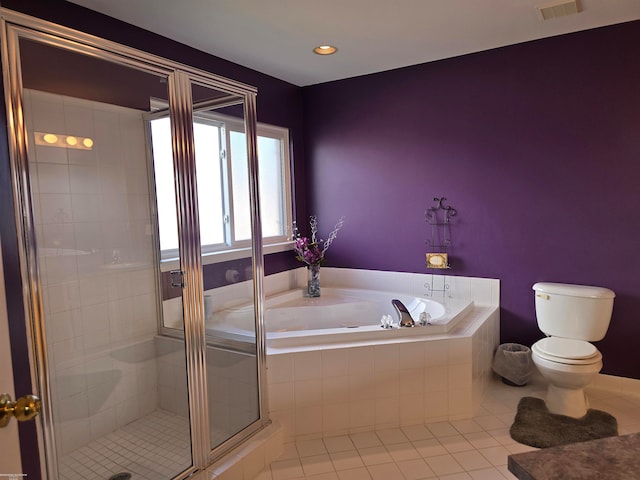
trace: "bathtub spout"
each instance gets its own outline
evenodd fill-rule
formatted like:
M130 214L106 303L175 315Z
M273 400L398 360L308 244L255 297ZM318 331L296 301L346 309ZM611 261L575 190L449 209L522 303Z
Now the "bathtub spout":
M398 299L393 299L392 303L398 315L399 319L398 323L400 327L414 327L415 323L408 310L404 304Z

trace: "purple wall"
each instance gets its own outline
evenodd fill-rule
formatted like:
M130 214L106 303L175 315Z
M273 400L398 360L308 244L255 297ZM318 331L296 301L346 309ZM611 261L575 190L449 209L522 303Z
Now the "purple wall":
M441 195L460 212L453 225L452 274L499 278L502 282L502 340L530 344L541 336L535 323L531 285L542 280L607 286L617 292L613 321L606 339L598 344L604 355L604 373L640 378L640 366L630 356L640 333L640 298L634 273L639 270L640 216L637 212L640 146L640 21L498 49L418 66L300 89L290 84L61 0L1 0L2 6L75 28L259 87L258 121L290 127L295 165L297 219L304 219L307 211L319 214L321 231L326 236L340 215L347 215L346 225L329 251L328 264L338 266L416 272L424 272L425 241L431 234L423 213ZM289 253L266 257L267 274L296 266Z
M617 294L612 322L606 338L597 345L604 355L603 373L640 378L640 368L635 353L640 336L640 138L640 21L497 49L417 66L304 88L305 135L310 191L310 211L318 214L323 229L329 230L340 214L347 217L345 226L329 252L328 263L335 266L425 273L424 256L431 228L424 221L425 210L433 205L432 198L443 196L459 212L452 227L451 274L501 279L501 341L530 344L541 337L535 319L532 284L541 280L611 287Z

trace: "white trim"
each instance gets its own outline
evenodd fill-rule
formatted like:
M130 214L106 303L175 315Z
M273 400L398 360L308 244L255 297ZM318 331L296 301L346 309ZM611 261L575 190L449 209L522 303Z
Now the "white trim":
M288 250L282 244L291 245L289 227L293 221L293 200L292 167L290 159L290 143L289 128L257 122L257 136L276 140L281 143L281 163L282 171L281 184L283 191L283 217L284 231L282 235L263 237L263 242L267 241L265 253L271 253ZM223 243L202 245L203 264L216 263L251 256L251 239L236 240L234 236L233 198L231 192L232 179L229 166L227 166L228 172L228 178L223 179L227 183L228 197L228 204L225 208L224 215L229 218L230 225L225 226L230 229L227 240L231 245ZM223 135L225 146L220 145L227 153L227 160L230 161L230 144L229 135L231 131L244 133L244 122L234 117L221 114L213 114L209 112L199 112L193 116L200 118L204 123L214 125L225 130ZM164 270L165 263L171 265L170 269L177 268L178 249L167 249L160 252ZM157 100L152 103L152 108L159 108L165 103ZM158 114L151 114L149 121L159 118Z
M0 370L0 393L5 393L10 395L13 400L16 400L15 396L11 352L9 337L9 324L6 306L5 286L1 250L0 244L0 364L2 367ZM18 434L18 421L13 418L3 430L3 453L0 457L0 472L10 474L22 474L21 456L19 439Z
M202 254L202 265L207 265L245 258L251 258L252 254L251 247L243 247L241 248L232 248L222 251L206 253ZM293 250L293 241L287 241L263 246L263 254L270 254ZM160 271L164 272L179 269L179 260L176 258L161 261Z

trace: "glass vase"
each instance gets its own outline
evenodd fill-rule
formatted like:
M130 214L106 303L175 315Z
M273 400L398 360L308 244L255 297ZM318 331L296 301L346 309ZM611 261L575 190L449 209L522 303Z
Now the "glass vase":
M307 265L308 274L308 278L307 293L308 297L320 297L320 265L316 264L316 265Z

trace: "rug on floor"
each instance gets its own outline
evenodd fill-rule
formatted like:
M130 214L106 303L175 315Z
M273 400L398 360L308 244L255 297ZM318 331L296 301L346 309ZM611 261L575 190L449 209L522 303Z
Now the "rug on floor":
M539 448L546 448L591 440L618 435L616 418L601 410L589 409L584 417L578 419L549 412L543 400L539 398L529 397L522 397L519 402L514 422L510 429L510 434L513 439L520 443Z

